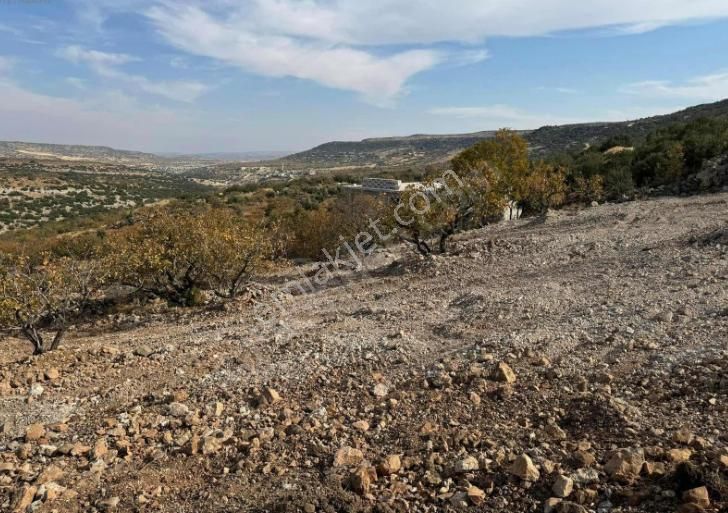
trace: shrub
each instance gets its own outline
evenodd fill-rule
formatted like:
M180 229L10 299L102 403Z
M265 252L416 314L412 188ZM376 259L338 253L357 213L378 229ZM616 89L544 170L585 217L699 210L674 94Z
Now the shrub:
M411 188L404 192L390 222L397 227L401 239L412 244L417 251L424 255L431 254L436 249L442 253L448 251L448 243L451 236L460 231L480 226L494 219L500 219L506 204L505 196L498 189L498 173L486 163L482 161L465 167L464 162L459 165L460 173L450 172L437 179L424 181L424 188Z
M95 264L64 257L50 261L47 255L43 255L43 259L37 261L28 257L11 257L5 254L0 265L0 327L4 329L18 329L33 345L35 355L59 348L71 318L81 313L88 304L92 293L99 284L99 276ZM54 334L51 339L44 338L43 331L50 331Z
M199 211L175 211L171 209L156 209L144 214L130 226L111 232L107 238L107 255L105 260L109 275L114 281L155 295L181 305L193 305L198 290L212 290L220 296L236 297L251 277L270 256L272 249L269 235L262 228L245 223L242 218L227 208L206 208Z
M544 162L536 162L531 167L523 182L523 190L522 195L524 207L524 211L541 215L551 208L559 206L565 201L566 184L565 180L566 174L562 168L550 165Z

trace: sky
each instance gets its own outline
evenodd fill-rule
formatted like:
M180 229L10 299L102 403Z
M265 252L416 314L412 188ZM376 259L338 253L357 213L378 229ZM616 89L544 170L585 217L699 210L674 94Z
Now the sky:
M187 153L302 150L327 141L420 133L457 133L504 128L526 129L551 124L634 119L728 98L728 0L315 0L0 0L0 140L100 145L144 151Z

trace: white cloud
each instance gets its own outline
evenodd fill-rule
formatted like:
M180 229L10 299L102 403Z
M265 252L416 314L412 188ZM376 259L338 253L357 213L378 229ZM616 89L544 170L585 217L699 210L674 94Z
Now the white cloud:
M716 101L728 98L728 72L719 72L709 75L700 76L682 83L676 83L668 81L645 81L629 84L621 88L621 92L651 98L657 97L704 101Z
M573 118L565 116L557 116L549 114L527 112L507 105L496 104L492 105L471 107L443 107L431 109L430 114L465 120L477 120L490 129L505 127L516 129L533 129L548 125L572 124L586 122L586 119Z
M98 67L119 66L130 62L139 61L139 59L126 54L110 53L92 50L88 50L76 45L72 45L60 50L59 55L74 63L86 63L94 67Z
M434 66L441 58L438 52L427 50L413 50L382 57L354 48L323 43L319 41L305 41L281 35L259 34L230 20L221 20L196 7L158 7L149 10L147 14L156 24L157 28L175 47L190 53L213 58L258 74L274 77L291 77L312 80L329 87L358 92L368 101L378 104L386 104L402 92L406 80L413 75Z
M311 80L328 87L357 92L370 102L386 105L406 90L407 81L413 76L444 62L456 65L470 65L484 60L489 54L481 47L487 38L498 36L517 37L542 35L571 30L607 29L613 34L636 34L673 24L728 17L728 2L721 0L593 0L587 2L571 0L459 0L455 5L446 5L440 0L92 0L70 0L81 6L78 13L99 28L108 13L129 11L140 13L151 19L160 34L177 49L239 67L249 72L272 77L292 77ZM433 47L440 42L461 45L459 50L443 52Z
M528 36L541 35L560 31L620 26L627 32L640 32L675 23L728 16L728 4L723 0L592 0L587 2L570 0L460 0L454 5L444 5L441 0L251 0L240 8L235 19L242 25L255 25L269 32L349 44L426 44L445 41L459 41L472 42L495 36ZM229 8L236 3L226 0L216 0L217 5Z
M138 58L125 54L104 52L85 49L79 46L69 46L59 51L60 56L72 62L87 64L98 76L129 86L134 89L180 102L193 102L208 90L207 86L199 82L193 81L153 81L141 75L132 74L122 71L117 67L140 60Z

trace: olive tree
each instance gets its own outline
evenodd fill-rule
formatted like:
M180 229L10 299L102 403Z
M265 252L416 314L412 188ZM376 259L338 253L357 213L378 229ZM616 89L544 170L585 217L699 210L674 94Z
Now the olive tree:
M221 296L236 297L255 271L270 258L272 250L271 237L260 227L249 224L235 211L221 207L179 211L167 208L155 209L136 220L133 224L110 233L107 238L107 254L105 261L109 276L113 281L157 296L176 304L189 305L197 303L197 293L201 290L211 290Z
M481 226L491 220L501 216L505 203L504 196L498 192L497 184L498 180L497 175L487 163L480 161L460 168L460 173L448 172L438 178L425 181L422 187L408 189L402 194L400 203L394 211L392 223L396 226L401 239L412 244L420 254L427 255L437 251L444 253L448 251L448 244L451 236L463 230Z
M93 262L75 260L67 257L51 260L47 257L39 259L32 259L28 257L4 255L0 264L0 328L18 330L34 347L33 355L38 355L59 348L71 319L80 314L89 303L92 295L98 285L99 276L96 266Z

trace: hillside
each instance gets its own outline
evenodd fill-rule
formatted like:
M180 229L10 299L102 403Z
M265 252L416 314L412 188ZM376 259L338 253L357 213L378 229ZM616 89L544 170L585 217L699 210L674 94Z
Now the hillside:
M583 149L587 145L595 145L609 138L620 135L626 135L635 140L640 140L655 130L669 126L675 123L691 121L700 118L723 118L728 117L728 99L719 102L695 106L681 111L665 115L650 117L631 121L612 123L596 123L555 126L546 126L530 132L526 137L534 154L540 156L546 156L556 153Z
M494 135L493 131L468 134L432 135L416 135L404 137L371 138L356 142L332 142L321 145L307 151L291 155L279 161L293 166L316 167L351 166L402 166L447 161L460 151Z
M445 135L418 135L407 137L398 137L367 139L357 142L331 142L316 147L310 150L292 155L267 165L312 168L327 168L345 166L364 167L368 166L385 167L396 167L431 164L446 161L464 149L493 136L493 130L467 134ZM580 150L589 145L593 145L616 135L628 135L636 139L646 136L651 131L677 122L688 121L702 117L728 117L728 100L697 106L670 114L623 122L578 124L558 126L546 126L530 131L521 132L530 144L533 156L543 157L566 151Z
M0 157L9 158L24 158L70 160L83 160L124 164L135 164L151 162L161 160L157 155L140 152L114 149L109 147L99 146L68 145L37 143L0 141Z
M51 161L59 161L69 163L87 163L110 164L122 166L129 166L164 172L178 172L201 168L217 164L226 160L212 156L183 155L167 156L128 150L120 150L103 146L69 145L21 142L0 141L0 159Z
M27 359L28 343L9 336L0 346L0 510L10 512L172 512L176 513L353 512L397 513L455 511L587 513L724 512L728 506L728 309L728 194L618 204L495 225L459 236L454 255L429 259L414 258L403 246L376 253L363 273L344 273L312 294L279 296L273 293L286 279L301 279L296 269L268 280L238 302L187 314L158 304L148 311L111 316L72 331L58 351ZM686 489L705 507L680 506Z

